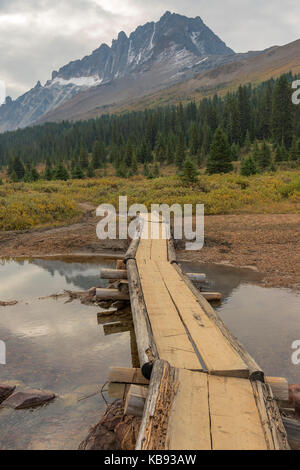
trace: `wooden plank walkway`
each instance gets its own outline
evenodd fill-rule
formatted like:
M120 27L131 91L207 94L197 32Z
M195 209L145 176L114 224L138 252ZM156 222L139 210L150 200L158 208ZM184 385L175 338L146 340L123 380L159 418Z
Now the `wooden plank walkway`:
M275 408L268 409L264 399L250 380L249 366L217 324L205 311L201 299L201 304L177 269L168 261L168 241L161 236L166 232L165 224L160 219L148 217L145 222L135 258L143 297L153 338L162 367L164 371L156 384L151 383L158 378L151 378L151 380L137 449L204 450L218 449L257 450L287 448L281 419ZM276 440L271 430L282 435L282 440ZM272 413L276 415L277 421L274 428ZM151 238L145 238L148 229ZM157 433L160 428L163 436ZM156 419L160 420L153 426Z

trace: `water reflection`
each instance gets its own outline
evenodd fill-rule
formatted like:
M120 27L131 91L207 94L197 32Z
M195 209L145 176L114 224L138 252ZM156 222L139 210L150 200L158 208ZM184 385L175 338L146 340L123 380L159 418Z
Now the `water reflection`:
M38 388L55 392L60 397L48 406L31 411L26 410L20 411L0 409L0 449L76 449L81 440L85 438L90 427L98 421L105 408L103 400L99 391L107 379L110 366L132 367L133 330L130 318L123 316L122 327L104 331L103 326L98 320L99 307L85 306L76 301L65 303L65 299L53 299L39 300L38 297L58 292L65 288L81 290L99 284L99 272L101 267L110 267L113 263L76 263L72 264L55 260L31 260L6 263L0 267L0 299L27 298L13 307L1 308L0 323L0 338L7 343L7 366L0 366L0 382L18 383L20 387ZM83 401L82 397L97 394Z
M73 260L67 261L44 259L33 259L31 260L2 260L2 265L0 265L0 299L5 301L10 299L16 300L33 297L40 297L61 292L65 289L68 290L85 290L94 286L106 286L106 281L100 279L100 268L109 268L113 266L113 262L101 260L101 266L98 259L82 263Z

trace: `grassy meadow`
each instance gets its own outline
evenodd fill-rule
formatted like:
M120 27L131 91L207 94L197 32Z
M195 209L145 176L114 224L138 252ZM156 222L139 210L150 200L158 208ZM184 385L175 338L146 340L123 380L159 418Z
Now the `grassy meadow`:
M119 195L127 196L129 205L136 203L144 204L149 208L154 203L175 204L194 204L201 203L205 205L205 215L252 213L297 213L300 209L300 170L294 170L260 174L248 177L243 177L235 173L210 175L204 174L199 175L196 183L185 185L173 170L166 169L163 176L153 179L148 179L140 175L127 179L113 176L99 177L81 180L55 181L47 181L41 180L34 183L5 183L0 186L0 230L5 231L33 229L43 226L55 226L73 223L81 218L82 212L78 203L87 202L96 206L102 203L109 203L118 207Z

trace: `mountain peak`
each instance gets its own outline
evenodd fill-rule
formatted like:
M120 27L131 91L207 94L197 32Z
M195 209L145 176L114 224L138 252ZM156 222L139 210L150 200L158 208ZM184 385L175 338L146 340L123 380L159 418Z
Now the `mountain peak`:
M25 94L12 104L14 108L14 118L8 117L8 107L2 105L0 117L0 129L8 129L18 127L23 127L38 121L41 117L54 109L64 105L78 94L91 88L96 89L106 97L115 87L119 87L124 91L132 79L139 83L139 89L145 91L160 89L173 83L184 80L186 76L211 67L215 60L232 55L233 51L211 30L204 24L200 17L190 18L167 10L158 22L149 22L136 28L128 37L124 31L120 31L116 39L112 41L111 47L106 44L102 44L89 55L81 59L72 61L52 73L52 79L47 81L44 87L40 82L29 92ZM114 92L110 97L105 99L106 104L115 101L117 96ZM112 82L114 87L108 87Z

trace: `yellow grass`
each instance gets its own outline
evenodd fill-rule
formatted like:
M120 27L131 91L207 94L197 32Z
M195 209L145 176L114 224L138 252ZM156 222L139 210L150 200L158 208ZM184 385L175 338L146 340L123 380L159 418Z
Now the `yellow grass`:
M129 205L136 203L145 204L149 209L153 203L174 204L205 204L205 214L272 213L295 213L300 211L300 171L282 171L272 174L257 175L247 178L233 173L226 175L200 175L197 184L184 186L179 177L172 173L169 169L165 169L168 175L152 180L148 180L141 175L130 179L123 179L112 176L100 178L62 182L60 181L5 184L0 187L0 230L19 230L37 227L43 225L53 225L66 224L78 219L81 213L78 202L89 202L96 206L102 203L113 204L117 209L119 201L119 196L127 196Z

